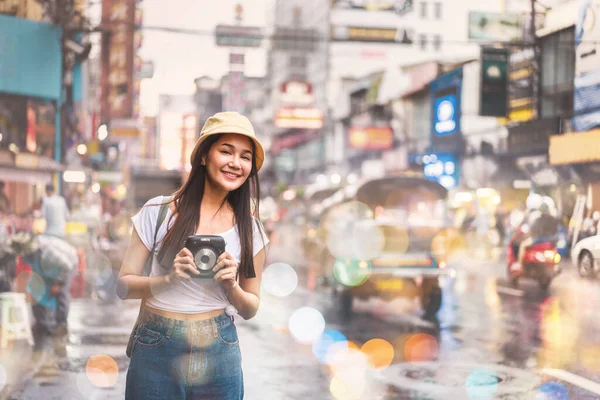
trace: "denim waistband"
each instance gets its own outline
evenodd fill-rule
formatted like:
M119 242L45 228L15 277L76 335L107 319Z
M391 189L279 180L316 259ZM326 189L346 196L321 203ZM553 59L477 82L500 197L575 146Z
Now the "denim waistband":
M184 334L191 331L200 333L200 332L214 330L233 323L232 318L224 313L212 318L194 321L186 321L173 319L159 315L145 308L144 308L140 316L139 323L151 323L156 326L165 329L166 335L167 337L173 334Z

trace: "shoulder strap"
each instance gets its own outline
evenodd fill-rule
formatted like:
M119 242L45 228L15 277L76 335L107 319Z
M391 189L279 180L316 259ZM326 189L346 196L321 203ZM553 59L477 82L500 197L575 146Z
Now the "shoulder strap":
M150 275L151 268L155 253L157 237L158 230L163 223L166 217L167 209L168 211L169 204L163 204L160 207L154 234L153 241L153 247L145 266L144 265L143 275L146 276ZM163 196L162 201L163 203L167 200Z

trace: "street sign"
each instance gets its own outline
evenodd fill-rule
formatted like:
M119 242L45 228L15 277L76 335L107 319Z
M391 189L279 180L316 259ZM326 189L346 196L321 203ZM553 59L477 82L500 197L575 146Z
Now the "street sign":
M217 25L215 29L216 46L227 47L260 47L262 42L263 34L262 29L259 27L228 25Z

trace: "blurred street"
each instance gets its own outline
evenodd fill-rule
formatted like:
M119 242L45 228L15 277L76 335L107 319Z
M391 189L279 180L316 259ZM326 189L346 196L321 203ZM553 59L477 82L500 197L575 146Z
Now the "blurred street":
M249 321L237 321L243 356L246 397L250 399L334 399L331 371L319 362L311 345L298 344L290 334L289 317L300 307L313 307L321 312L326 322L325 330L337 330L359 346L372 339L382 339L393 345L393 360L390 366L381 370L363 369L356 359L351 367L355 376L367 374L363 389L349 384L344 387L360 399L455 399L482 398L519 399L560 398L542 396L549 385L562 384L568 392L568 398L591 399L600 397L600 386L596 383L600 377L600 348L594 343L600 331L600 322L592 316L599 305L597 282L581 279L568 264L547 295L542 295L536 285L525 283L520 290L511 288L505 283L503 255L498 254L495 260L483 260L471 255L451 264L457 271L456 278L445 281L443 302L438 324L424 321L417 317L419 305L409 301L369 301L356 304L354 317L347 322L341 319L333 296L324 289L315 291L308 288L310 266L303 260L293 237L294 226L281 226L279 241L271 247L270 262L285 262L293 266L299 276L299 285L291 295L280 299L264 291L259 316ZM123 352L138 309L137 301L130 301L107 304L96 300L86 299L74 301L69 319L70 331L67 357L58 361L55 367L44 367L7 397L11 399L122 399L128 360ZM116 363L119 372L106 367L102 376L91 374L88 360L95 355L110 356ZM467 385L471 378L478 382L473 386Z

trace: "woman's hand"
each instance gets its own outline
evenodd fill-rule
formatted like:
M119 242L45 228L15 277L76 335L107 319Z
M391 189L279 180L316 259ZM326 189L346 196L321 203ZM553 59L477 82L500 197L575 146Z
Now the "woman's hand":
M223 252L217 260L217 263L213 269L217 273L214 277L215 282L219 283L225 290L228 290L235 287L237 285L238 263L231 255L229 252Z
M168 278L169 283L178 280L191 280L191 274L198 275L201 273L198 271L194 261L193 255L189 249L183 248L177 255L174 260L173 268Z

